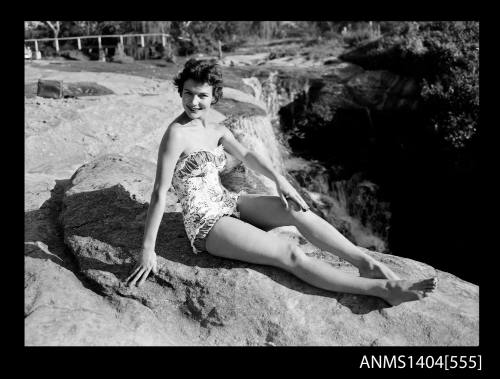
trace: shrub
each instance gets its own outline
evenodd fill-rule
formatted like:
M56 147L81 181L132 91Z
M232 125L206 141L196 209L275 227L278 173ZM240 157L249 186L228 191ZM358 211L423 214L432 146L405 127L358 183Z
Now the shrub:
M412 76L418 79L421 85L422 110L427 120L427 126L436 131L443 141L455 148L462 148L478 131L479 101L479 22L439 22L412 22L391 24L388 33L378 40L366 43L344 54L340 58L360 65L367 69L378 70L389 70L403 75Z

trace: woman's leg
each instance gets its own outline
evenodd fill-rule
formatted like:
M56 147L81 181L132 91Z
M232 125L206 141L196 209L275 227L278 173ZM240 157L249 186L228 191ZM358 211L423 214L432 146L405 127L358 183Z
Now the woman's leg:
M281 226L294 225L306 239L319 248L330 252L346 260L358 268L361 276L372 278L382 278L396 280L401 279L386 266L371 257L347 239L334 227L326 221L311 211L302 212L295 202L289 201L290 206L287 210L278 197L274 196L243 194L240 198L238 204L241 219L265 230Z
M275 266L283 269L293 274L311 285L330 291L369 295L381 297L394 306L402 302L421 299L434 289L434 279L415 281L372 279L354 276L338 270L328 263L306 255L299 247L281 239L239 219L223 216L214 226L208 234L206 240L206 250L211 254L222 257L251 263Z

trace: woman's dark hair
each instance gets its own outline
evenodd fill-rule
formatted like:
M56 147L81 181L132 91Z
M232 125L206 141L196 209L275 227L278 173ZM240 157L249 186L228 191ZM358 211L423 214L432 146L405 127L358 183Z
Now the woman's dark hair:
M213 87L213 99L212 104L217 103L222 98L223 90L223 84L222 75L217 64L202 60L197 60L193 58L186 62L183 70L174 78L174 85L178 87L178 91L182 98L183 87L184 83L189 79L202 83L207 83Z

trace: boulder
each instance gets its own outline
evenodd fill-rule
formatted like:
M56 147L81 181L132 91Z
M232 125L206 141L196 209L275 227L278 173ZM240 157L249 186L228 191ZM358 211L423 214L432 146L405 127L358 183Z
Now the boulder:
M38 82L37 92L37 96L49 98L53 98L57 99L63 97L63 82L58 80L51 80L39 79Z
M71 185L64 194L61 219L66 244L78 263L87 288L91 288L102 304L99 321L76 321L76 329L71 330L64 319L50 318L52 323L62 322L62 330L81 336L87 334L86 344L128 344L253 345L411 345L430 346L478 344L479 318L478 287L420 262L391 255L366 251L393 269L400 277L417 279L438 276L439 285L435 294L421 301L390 307L380 299L367 296L328 292L311 286L280 269L219 258L204 253L193 255L183 228L182 217L171 201L160 226L156 247L158 258L158 274L150 276L142 287L127 288L123 283L139 251L147 208L147 194L153 183L153 167L148 162L112 155L92 162L80 168L71 179ZM268 232L301 244L307 254L324 260L348 273L356 273L355 268L331 254L320 251L289 229L278 228ZM119 321L107 322L118 308L120 316L134 325L142 325L141 340L128 337L125 332L118 333L118 337L108 339L119 327ZM50 341L52 329L28 329L27 339L36 334L37 341ZM69 307L75 312L85 312L95 306L83 305ZM148 320L137 310L146 308L153 317ZM54 312L60 315L61 309L54 307ZM87 317L92 320L92 312Z

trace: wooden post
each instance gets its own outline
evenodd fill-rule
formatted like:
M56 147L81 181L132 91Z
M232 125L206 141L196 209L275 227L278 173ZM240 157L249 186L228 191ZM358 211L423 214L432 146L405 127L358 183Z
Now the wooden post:
M166 45L166 38L165 34L162 34L162 46L165 47Z
M38 47L38 43L36 39L34 42L35 42L35 51L38 52L39 51Z
M100 50L102 49L101 36L98 36L98 49Z
M123 46L124 43L123 42L123 37L121 34L119 38L120 38L120 42Z
M59 52L59 42L57 38L55 38L55 46L56 52Z
M140 43L141 47L144 47L145 46L144 35L141 35L140 38Z
M81 39L79 38L77 38L78 48L78 50L81 50L82 48L81 43Z
M222 47L221 40L218 40L218 44L219 60L223 59L222 58Z

